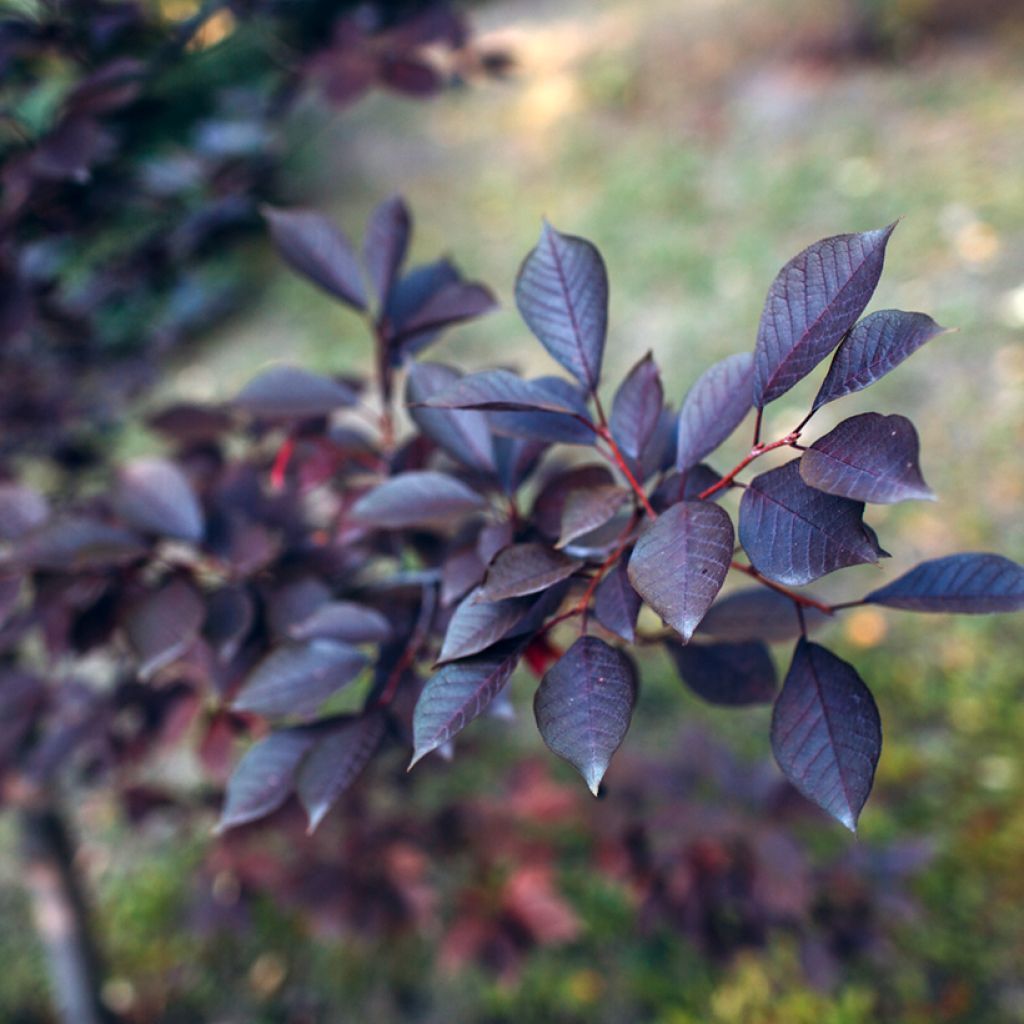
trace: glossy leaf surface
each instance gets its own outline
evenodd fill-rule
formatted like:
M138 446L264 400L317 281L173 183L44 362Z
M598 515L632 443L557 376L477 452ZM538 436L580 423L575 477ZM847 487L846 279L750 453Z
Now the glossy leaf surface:
M538 245L526 258L517 277L515 293L517 306L524 320L554 359L568 370L589 390L594 390L599 382L607 329L608 299L608 280L604 263L598 251L590 242L574 236L561 234L545 222Z
M815 410L829 402L864 389L888 373L930 340L947 331L924 313L910 313L897 310L883 310L869 315L856 324L837 350L825 379L814 401Z
M871 789L882 743L880 718L873 697L853 667L819 645L801 639L797 645L791 666L774 709L771 730L772 750L785 776L802 794L853 831Z
M843 567L876 562L883 553L862 523L863 503L826 494L805 484L800 476L799 459L760 475L746 487L740 504L739 539L755 568L770 579L789 585L802 585Z
M754 358L750 353L740 353L725 358L714 364L698 378L686 396L679 414L677 432L676 468L682 471L691 469L726 440L747 415L753 405L752 390Z
M924 481L919 465L919 442L916 430L910 420L898 415L885 416L875 413L866 413L843 421L804 452L800 462L800 473L805 483L827 493L860 501L886 504L915 499L928 500L935 497Z
M817 366L841 340L854 324L873 294L882 270L886 246L894 225L858 234L844 234L820 240L801 252L782 269L770 288L759 326L755 354L754 383L754 403L759 409L784 394Z
M572 764L581 774L591 791L596 795L611 758L624 739L629 727L637 692L636 669L627 655L596 637L586 636L579 638L545 675L535 695L534 706L536 721L542 737L552 751Z
M921 563L899 578L864 597L866 603L922 612L947 612L967 614L981 614L1018 611L1024 609L1024 567L998 554L984 553L961 553Z
M439 472L426 470L401 473L385 481L358 499L351 509L351 517L368 525L384 529L402 529L444 522L480 509L486 504L484 498L459 480Z
M668 508L638 538L628 565L628 580L648 605L687 642L716 597L728 572L733 550L734 536L732 524L727 513L717 506L706 502L681 502Z

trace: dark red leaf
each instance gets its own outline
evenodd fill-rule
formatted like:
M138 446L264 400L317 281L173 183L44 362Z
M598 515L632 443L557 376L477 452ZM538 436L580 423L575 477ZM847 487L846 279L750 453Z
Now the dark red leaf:
M799 459L760 475L746 487L740 504L739 539L755 568L769 578L783 584L802 585L845 566L877 562L883 553L862 522L863 503L826 494L805 484L800 476Z
M356 780L379 749L386 730L386 715L378 709L369 711L359 716L344 718L317 728L315 742L299 769L296 791L308 817L310 834L316 829L335 802Z
M681 502L667 509L639 537L628 565L629 581L642 598L687 642L717 595L728 572L733 553L734 537L732 524L727 513L716 505L704 502Z
M874 699L852 666L817 644L801 639L797 644L792 664L774 709L771 731L772 750L786 778L805 796L854 832L857 820L871 790L882 743L881 723Z
M625 564L621 560L601 581L594 594L593 612L596 619L602 626L628 643L634 643L636 638L635 628L642 602L640 597L629 581Z
M124 620L124 628L129 643L139 661L138 675L145 680L184 655L192 646L197 638L204 621L206 609L201 597L192 585L181 579L175 579L160 589L145 596L130 606Z
M564 504L560 534L556 547L562 548L571 541L588 533L610 520L619 510L630 495L629 491L613 483L591 489L578 489L569 493Z
M825 379L814 401L815 410L829 402L864 389L888 373L932 338L947 331L928 316L921 313L908 313L895 310L884 310L869 315L855 325L837 350Z
M490 602L477 602L478 591L472 591L455 609L449 622L438 660L441 663L467 657L487 649L501 639L527 615L531 608L531 602L524 598Z
M759 641L736 643L682 645L668 640L665 645L686 685L701 698L713 704L732 707L769 703L774 699L777 683L775 668L767 647Z
M584 636L579 638L566 653L545 675L535 695L534 710L541 736L552 751L572 764L580 773L595 797L612 756L621 744L628 730L637 693L636 667L628 656L596 637Z
M311 717L332 694L355 679L367 664L367 659L360 651L346 643L323 639L281 645L264 658L249 675L234 702L234 707L241 711L249 711L270 717Z
M524 321L553 357L576 377L585 388L594 391L599 382L607 329L608 281L604 263L597 249L587 240L559 233L545 221L539 242L523 263L516 281L516 302Z
M522 642L510 641L485 654L446 665L428 680L418 698L413 719L414 751L410 768L429 753L451 740L487 708L504 687L516 666L522 651Z
M855 323L873 294L882 270L886 245L896 224L884 228L859 234L840 235L820 240L801 252L782 269L770 288L760 322L755 353L754 403L759 409L784 394L828 355Z
M474 600L480 602L494 602L536 593L545 590L574 573L582 563L539 543L531 542L512 545L499 552L488 568L483 584L475 593Z
M899 415L885 416L875 413L866 413L846 420L813 444L800 460L800 473L805 483L827 493L865 502L890 503L913 499L934 500L934 495L924 482L919 465L919 443L916 431L911 421Z
M610 419L611 432L621 450L632 459L641 460L658 424L664 402L664 396L659 371L649 352L631 369L614 396Z
M867 595L863 602L921 612L980 614L1018 611L1024 608L1024 567L1000 555L985 553L961 553L921 563L899 578Z
M268 223L273 240L281 256L291 268L330 294L358 310L365 310L367 303L362 273L350 241L328 218L312 210L286 210L265 206L262 211Z
M675 466L681 471L686 471L697 465L706 456L717 449L734 431L746 416L753 404L752 386L754 359L750 353L740 353L726 358L714 364L699 377L686 396L679 414Z

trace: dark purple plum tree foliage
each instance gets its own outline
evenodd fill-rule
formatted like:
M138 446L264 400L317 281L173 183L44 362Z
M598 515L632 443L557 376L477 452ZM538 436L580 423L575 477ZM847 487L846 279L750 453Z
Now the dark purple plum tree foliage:
M812 441L807 424L821 406L872 384L942 330L926 315L889 310L862 316L877 285L892 227L820 240L787 263L770 288L753 352L728 355L701 375L678 409L667 403L657 367L648 354L607 393L602 385L610 282L596 246L545 224L516 281L515 302L526 324L563 372L527 379L505 368L468 373L428 359L427 350L447 329L491 311L495 298L448 259L408 266L411 213L396 197L374 211L361 247L314 210L265 209L270 234L289 267L362 320L374 345L372 379L321 375L284 363L262 370L233 400L216 407L177 405L151 418L169 453L120 466L110 488L59 508L14 480L0 485L0 530L6 545L1 586L0 766L9 800L26 806L71 762L91 776L192 731L215 778L238 740L249 744L227 780L220 830L259 821L298 800L313 830L354 780L389 747L405 746L411 765L450 753L474 718L507 712L504 692L522 662L541 677L533 704L540 735L597 793L641 696L632 646L663 645L688 689L721 707L774 703L770 741L781 770L797 790L853 831L870 792L883 741L878 709L857 670L808 636L826 620L861 604L923 612L1006 613L1024 608L1024 567L997 554L967 553L929 561L860 598L829 605L801 589L830 573L887 556L864 516L867 503L933 498L918 465L919 437L904 416L862 413ZM765 409L831 355L832 364L805 420L774 440L761 439ZM754 439L745 457L724 473L706 461L752 414ZM796 644L781 686L769 648ZM749 477L748 467L773 451L793 459ZM637 625L644 604L665 624L659 631ZM79 665L104 666L110 678L99 688ZM745 587L720 594L730 574L745 577Z

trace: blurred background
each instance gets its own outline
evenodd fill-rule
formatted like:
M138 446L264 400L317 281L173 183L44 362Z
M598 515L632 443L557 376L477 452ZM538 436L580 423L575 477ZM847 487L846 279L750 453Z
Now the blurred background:
M856 839L780 795L768 748L768 711L708 709L682 688L661 652L649 655L635 724L597 803L542 747L530 720L531 680L512 687L519 720L477 722L449 766L433 758L412 781L377 768L310 842L294 827L211 840L213 817L141 805L126 810L105 790L85 790L75 802L75 822L110 970L103 1001L123 1020L146 1022L506 1021L692 1024L1024 1023L1024 676L1020 619L914 618L860 608L830 627L829 644L857 664L879 702L886 738L875 791ZM873 307L921 310L954 328L872 390L819 413L816 430L868 408L910 415L922 436L922 470L941 501L874 508L872 520L895 555L886 573L950 551L991 549L1024 559L1024 12L1015 0L508 0L471 5L473 58L447 70L446 88L377 88L353 104L308 88L260 121L245 119L263 85L242 79L251 52L285 54L290 5L255 34L244 5L207 11L187 44L203 74L165 78L169 111L177 88L209 111L184 134L153 110L152 134L176 132L172 160L151 137L141 161L160 188L196 195L216 153L274 155L266 198L321 207L356 237L375 203L401 191L416 215L415 259L444 251L501 297L502 311L449 335L435 357L465 368L501 361L537 371L550 366L515 314L511 286L543 217L601 247L613 282L607 380L653 349L675 402L711 360L752 346L767 286L786 259L819 237L899 222ZM244 203L196 241L179 237L183 263L203 271L153 290L142 308L97 298L96 267L141 223L115 224L89 247L33 248L34 273L81 285L104 364L127 399L104 423L53 440L62 460L96 445L125 454L155 450L145 413L173 399L225 399L269 360L282 357L334 374L367 366L361 323L279 266ZM0 1020L52 1021L43 966L22 893L12 823L0 816ZM0 66L20 117L44 118L68 90L59 60L48 54L27 78L16 55ZM818 385L816 376L770 408L766 437L797 423ZM861 593L879 574L865 566L819 588L826 598ZM181 750L149 764L147 782L193 777ZM173 29L202 13L199 3L166 0L152 16ZM35 193L14 173L4 177L4 215L13 219ZM45 386L73 372L56 344ZM10 19L32 22L35 4L7 2ZM156 232L164 238L185 222L177 213ZM136 352L141 323L156 337Z

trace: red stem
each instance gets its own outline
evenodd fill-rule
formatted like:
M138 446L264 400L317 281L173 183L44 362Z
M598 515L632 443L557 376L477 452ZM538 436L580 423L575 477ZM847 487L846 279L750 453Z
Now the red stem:
M751 450L746 457L716 483L703 491L697 496L697 500L704 500L732 484L738 474L752 462L766 453L781 447L793 445L799 437L799 432L794 432L774 442L763 444L756 444Z
M625 458L614 439L608 427L602 423L597 426L591 425L597 435L609 445L611 458L625 477L648 517L652 519L657 518L657 514L650 502L642 486L631 471Z
M799 606L813 608L827 615L832 615L835 610L832 606L815 600L792 590L769 579L761 574L752 566L732 561L730 567L751 577L771 589L789 598Z
M272 489L276 492L280 492L285 487L286 472L294 453L296 442L294 436L288 436L282 444L276 455L270 474L270 481Z

